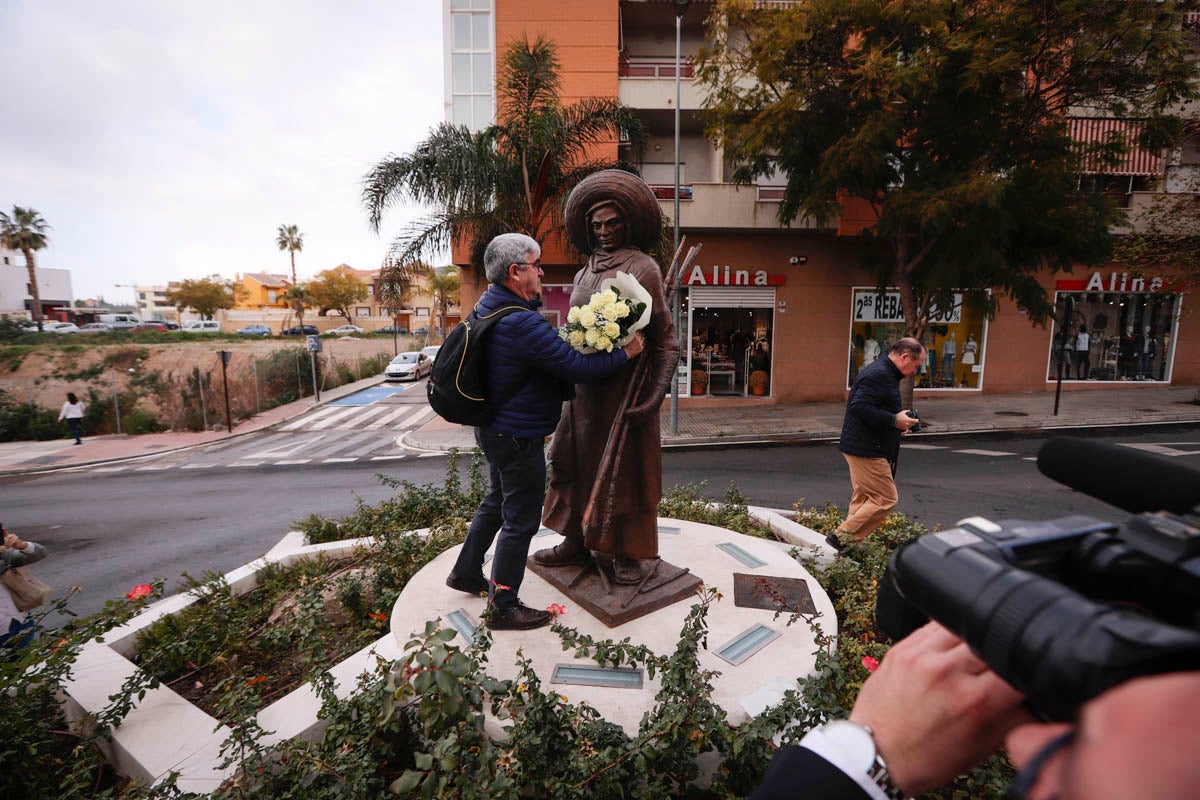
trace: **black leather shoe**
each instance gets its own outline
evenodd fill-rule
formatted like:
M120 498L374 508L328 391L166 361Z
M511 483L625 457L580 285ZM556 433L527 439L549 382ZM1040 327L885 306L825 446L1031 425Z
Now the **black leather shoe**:
M545 566L585 565L590 562L592 557L590 552L579 539L567 538L562 542L554 547L536 551L531 558L535 563Z
M836 533L829 533L825 539L826 543L837 552L841 552L843 549L843 545Z
M455 590L475 595L487 595L489 587L487 579L481 574L474 577L460 578L452 573L446 580L446 585Z
M552 616L549 612L530 608L519 601L518 603L502 611L493 610L486 623L487 627L492 630L526 630L539 628L547 625L552 621Z

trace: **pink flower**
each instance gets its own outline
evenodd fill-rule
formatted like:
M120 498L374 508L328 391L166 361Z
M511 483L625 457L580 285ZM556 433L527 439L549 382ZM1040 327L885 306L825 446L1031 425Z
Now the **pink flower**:
M863 657L861 663L868 671L873 673L879 666L879 662L873 656L868 655Z
M546 611L551 614L552 618L556 618L561 615L565 614L567 610L563 605L557 603L553 603L547 606Z
M492 578L492 582L498 591L510 591L512 587L497 582Z
M126 598L131 601L137 601L150 596L153 592L153 587L149 584L140 584L133 587L130 592L126 593Z

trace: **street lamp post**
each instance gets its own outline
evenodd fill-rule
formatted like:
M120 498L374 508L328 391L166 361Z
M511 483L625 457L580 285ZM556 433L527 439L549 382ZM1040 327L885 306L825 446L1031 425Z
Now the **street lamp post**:
M673 244L672 253L678 253L680 238L680 168L681 82L680 78L681 56L681 30L682 18L690 4L690 0L675 0L675 53L674 70L675 92L674 127L674 179L673 202ZM669 424L670 434L678 434L678 366L676 366L676 374L672 376ZM672 312L674 324L677 334L682 329L680 316L681 306L679 287L680 277L677 272L674 278L674 291ZM690 342L684 341L684 348L690 347Z

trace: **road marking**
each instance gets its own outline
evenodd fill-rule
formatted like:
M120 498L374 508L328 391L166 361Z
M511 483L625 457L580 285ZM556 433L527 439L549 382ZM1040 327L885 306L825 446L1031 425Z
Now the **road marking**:
M1038 459L1038 457L1036 456L1033 456L1029 457L1025 457L1021 460L1031 461L1035 461L1035 463Z
M370 431L361 432L341 434L342 438L326 442L325 446L311 451L305 451L304 455L314 458L329 456L333 456L338 453L354 453L359 444L367 439L378 438L378 434Z
M298 419L277 429L283 431L297 430L303 428L315 420L320 419L330 414L343 412L346 407L331 406L327 406L319 410L308 414L303 415Z
M325 438L325 434L319 434L313 437L301 438L297 440L287 437L290 441L290 444L283 444L253 453L248 456L249 458L262 459L276 458L282 456L288 456L317 442Z
M443 456L447 453L439 452L432 452L430 453L424 453L417 456L420 458L427 458L432 457Z
M372 423L366 426L366 430L377 430L385 427L391 422L405 415L411 414L412 409L408 406L403 406L384 416Z
M359 459L356 457L334 457L323 459L322 463L343 463L354 462Z
M1181 442L1177 443L1152 444L1142 443L1125 443L1123 446L1155 454L1171 457L1175 457L1200 454L1200 450L1181 450L1170 445L1186 445L1193 446L1198 443L1188 442Z
M905 442L901 444L904 449L925 450L934 450L947 449L946 446L931 445L923 444L912 444Z
M376 456L371 458L372 461L389 460L395 460L407 458L407 454L401 454L399 455L394 455Z
M263 462L259 461L257 462L243 462L235 463L228 465L232 468L241 467L256 467L261 466Z
M1017 455L1016 453L978 449L965 449L961 450L955 450L953 452L966 454L997 457L1002 456L1010 456Z
M154 465L150 466L135 467L135 471L161 471L166 470L171 468L171 465L161 466Z
M333 414L328 416L316 423L308 426L307 430L323 430L346 418L357 415L363 408L359 406L349 406L338 408L339 413Z
M433 412L432 408L428 406L421 406L409 417L404 420L402 424L398 425L396 429L401 429L407 426L415 428L418 424L423 424L426 420Z
M92 470L95 472L113 473L125 471L129 468L126 466L120 466L116 467L102 467Z
M305 464L309 463L312 459L304 458L306 459L299 459L281 460L274 462L277 465L298 465Z
M218 466L216 463L209 463L207 464L189 464L183 465L182 469L206 469Z

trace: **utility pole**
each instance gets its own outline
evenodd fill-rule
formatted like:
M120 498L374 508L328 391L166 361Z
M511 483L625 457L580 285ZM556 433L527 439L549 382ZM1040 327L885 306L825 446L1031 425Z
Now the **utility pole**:
M681 90L680 74L681 62L681 32L682 18L689 6L691 0L675 0L675 58L674 69L675 91L674 129L673 247L671 253L678 253L680 240L680 133L681 119L680 112ZM678 433L678 363L671 381L671 391L669 409L669 432L674 435ZM674 295L672 303L672 314L677 336L681 330L681 305L679 287L680 276L676 274L674 280ZM683 346L681 353L688 353L691 347L687 336L683 336Z

